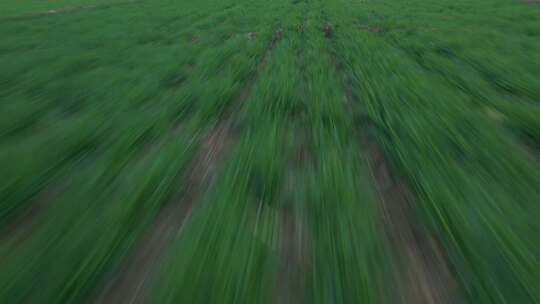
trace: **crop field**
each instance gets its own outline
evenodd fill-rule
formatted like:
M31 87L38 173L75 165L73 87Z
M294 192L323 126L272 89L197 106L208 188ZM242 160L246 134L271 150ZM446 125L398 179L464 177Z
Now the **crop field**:
M4 0L0 2L0 303L280 303L517 304L540 303L540 3L535 0L272 0L184 0Z

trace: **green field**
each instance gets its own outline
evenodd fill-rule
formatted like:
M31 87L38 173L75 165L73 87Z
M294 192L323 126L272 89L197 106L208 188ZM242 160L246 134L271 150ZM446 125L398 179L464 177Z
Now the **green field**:
M540 303L540 5L534 0L459 0L442 2L433 0L277 0L273 1L81 0L3 0L0 11L0 303L290 303L517 304Z

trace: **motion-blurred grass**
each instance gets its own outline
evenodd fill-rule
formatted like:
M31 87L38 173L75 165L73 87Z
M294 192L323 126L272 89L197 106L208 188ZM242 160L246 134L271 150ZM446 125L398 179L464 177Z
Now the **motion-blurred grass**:
M370 165L374 158L362 138L374 138L394 176L406 185L412 211L407 223L439 243L454 282L449 303L540 303L539 187L540 101L540 10L534 5L511 0L438 2L429 0L350 1L181 1L133 1L5 1L0 4L0 249L0 303L66 303L92 302L123 272L163 207L184 202L179 198L202 190L189 188L186 176L204 145L206 135L227 121L231 126L224 139L231 146L213 167L207 186L197 197L182 229L161 254L150 279L147 302L232 303L287 302L294 303L411 303L402 274L407 249L391 244L381 196Z

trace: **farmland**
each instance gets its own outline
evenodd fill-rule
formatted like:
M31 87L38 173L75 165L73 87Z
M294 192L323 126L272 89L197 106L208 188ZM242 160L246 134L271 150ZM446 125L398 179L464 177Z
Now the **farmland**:
M540 5L533 0L452 1L418 0L281 0L267 1L87 0L27 1L2 0L0 11L0 303L445 303L540 303Z

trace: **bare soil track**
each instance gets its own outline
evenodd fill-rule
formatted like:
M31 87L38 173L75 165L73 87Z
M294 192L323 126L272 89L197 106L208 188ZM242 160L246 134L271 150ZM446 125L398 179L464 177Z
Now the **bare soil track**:
M155 275L165 251L172 242L176 235L180 233L189 216L195 204L204 194L208 189L216 173L219 162L222 158L225 151L233 145L232 126L232 120L230 116L221 120L217 125L204 135L196 152L182 180L185 184L183 191L158 213L154 222L143 236L133 254L118 274L97 298L97 303L144 303L147 295L147 290ZM254 76L239 92L235 101L224 111L222 117L231 114L233 108L242 104L249 96L252 88L261 72L264 68L276 43L281 37L280 29L272 37L269 45L257 67Z
M280 207L280 221L279 232L277 281L275 296L275 303L286 304L296 304L305 303L306 272L309 267L310 262L307 254L309 246L309 239L304 216L305 210L305 206L297 200L297 193L304 190L297 188L303 186L305 178L306 169L313 165L311 156L309 154L306 139L310 137L304 132L300 132L298 126L294 135L296 146L291 156L284 181L284 196L282 205Z
M422 230L418 229L412 222L413 215L410 205L410 192L404 184L392 174L381 148L375 140L364 135L362 141L367 149L373 177L381 200L386 231L394 249L403 260L403 267L400 280L403 288L402 292L406 303L430 304L441 303L453 303L451 296L456 288L456 284L452 277L446 264L445 258L441 251L435 238L428 235Z
M294 211L295 207L289 205L282 209L282 215L280 221L279 240L280 238L278 257L278 277L276 297L275 303L291 304L304 303L305 280L304 280L306 264L306 259L304 255L306 245L304 238L305 232L302 224L299 220L300 215Z
M435 238L428 235L413 224L413 213L410 206L411 198L411 193L403 182L394 175L381 147L370 131L375 128L372 123L368 122L359 131L361 144L366 149L363 154L367 156L375 186L380 197L384 226L387 234L396 256L402 258L402 268L399 274L400 290L404 302L410 304L436 304L453 303L450 297L454 292L456 284L451 275L444 257ZM355 100L347 78L342 76L343 105L348 111L352 110L352 104ZM331 48L331 59L337 73L344 76L343 65L333 48ZM324 23L321 30L332 45L333 31L333 26L329 23ZM379 28L368 28L374 32L379 33Z
M143 303L146 296L146 290L159 265L162 256L167 247L181 230L190 214L194 204L208 188L214 175L215 169L227 145L228 135L230 128L230 123L222 123L208 132L204 137L182 180L186 183L182 192L158 213L154 222L144 235L133 255L120 273L98 298L97 303Z
M4 230L0 236L0 242L11 240L16 240L16 242L22 241L27 237L31 235L37 223L43 216L58 197L64 190L65 185L52 184L46 187L34 196L28 210L15 218L9 225L2 230Z

